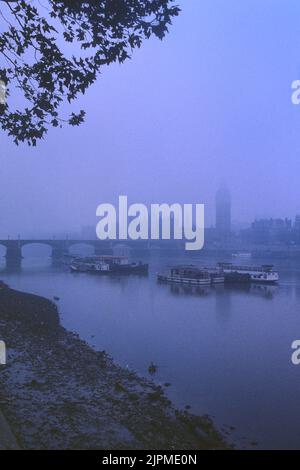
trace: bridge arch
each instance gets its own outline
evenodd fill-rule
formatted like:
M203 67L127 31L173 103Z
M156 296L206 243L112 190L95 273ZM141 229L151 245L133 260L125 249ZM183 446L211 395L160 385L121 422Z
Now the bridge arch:
M49 243L41 241L29 241L31 242L26 242L21 244L21 253L23 258L28 257L26 256L41 257L51 257L52 251L52 245Z

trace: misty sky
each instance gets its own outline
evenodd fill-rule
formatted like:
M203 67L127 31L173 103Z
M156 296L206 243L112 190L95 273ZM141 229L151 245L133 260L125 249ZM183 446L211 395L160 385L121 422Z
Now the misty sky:
M155 39L145 42L140 50L135 52L131 61L104 69L96 84L75 104L74 109L84 108L87 113L86 122L80 127L51 130L45 140L34 149L22 144L17 148L1 130L0 215L0 236L79 230L82 225L96 224L95 210L101 202L117 203L118 195L125 194L132 203L169 202L206 203L206 226L213 224L215 192L219 185L226 182L232 193L232 216L235 221L246 222L260 216L291 217L300 212L300 106L291 105L291 81L300 78L300 1L293 0L178 0L182 12L170 29L170 33L163 42Z

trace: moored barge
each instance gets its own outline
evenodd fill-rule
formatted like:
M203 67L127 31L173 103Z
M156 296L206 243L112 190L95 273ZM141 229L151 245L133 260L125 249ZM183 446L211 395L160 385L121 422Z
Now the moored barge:
M225 277L225 282L230 282L234 283L238 282L245 283L255 283L274 284L279 281L279 276L278 272L273 269L273 265L250 266L240 265L235 265L231 263L218 263L218 267L222 269Z
M191 286L208 286L212 284L216 284L224 282L224 277L222 273L219 269L207 268L201 268L191 265L186 266L175 266L170 269L168 273L164 274L158 273L157 276L157 280L161 282L173 283Z
M71 263L70 267L71 271L76 272L86 272L96 274L137 274L142 275L148 273L148 265L140 262L129 262L128 257L122 256L103 255L89 258L77 259Z

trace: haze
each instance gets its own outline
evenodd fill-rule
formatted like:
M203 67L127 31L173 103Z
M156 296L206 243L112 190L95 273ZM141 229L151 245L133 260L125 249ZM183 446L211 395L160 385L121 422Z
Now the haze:
M165 202L204 203L206 227L214 223L214 209L215 193L220 184L226 183L232 194L232 218L241 225L251 222L255 217L294 217L300 210L300 145L300 107L291 104L291 82L300 78L300 3L296 0L200 0L180 0L182 11L164 41L152 40L145 42L140 50L135 52L132 61L105 69L95 85L75 105L75 109L85 108L87 115L85 124L75 128L53 129L35 149L22 145L17 148L1 130L0 212L1 216L0 237L79 231L82 225L96 225L95 210L101 202L117 203L118 195L127 195L130 203L139 202L144 204Z

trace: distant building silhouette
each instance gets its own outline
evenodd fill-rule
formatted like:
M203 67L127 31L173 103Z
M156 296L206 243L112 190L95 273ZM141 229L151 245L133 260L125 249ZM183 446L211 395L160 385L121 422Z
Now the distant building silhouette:
M294 228L296 231L300 233L300 215L297 214L295 217Z
M295 217L295 219L293 229L293 239L294 243L299 244L300 244L300 216L298 213Z
M272 218L268 219L257 219L252 223L250 228L242 232L243 239L253 244L269 245L280 244L288 244L292 242L294 237L292 232L294 232L291 219L286 218Z
M231 236L231 196L229 190L225 187L221 187L216 194L216 234L218 241L222 244L228 244L230 240Z

